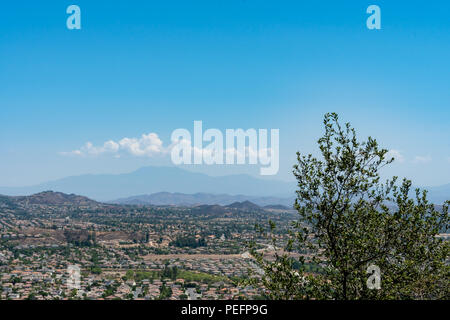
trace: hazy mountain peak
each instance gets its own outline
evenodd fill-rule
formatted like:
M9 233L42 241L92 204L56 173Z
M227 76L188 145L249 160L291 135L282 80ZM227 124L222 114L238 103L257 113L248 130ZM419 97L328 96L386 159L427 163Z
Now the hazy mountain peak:
M176 167L154 167L146 166L130 173L118 174L81 175L69 177L29 187L10 188L0 187L0 194L13 195L27 195L49 190L53 190L68 193L80 194L99 201L107 201L121 198L163 192L179 193L241 194L252 196L277 196L288 197L293 195L295 184L278 181L263 180L246 175L223 176L215 177L200 173L192 172Z

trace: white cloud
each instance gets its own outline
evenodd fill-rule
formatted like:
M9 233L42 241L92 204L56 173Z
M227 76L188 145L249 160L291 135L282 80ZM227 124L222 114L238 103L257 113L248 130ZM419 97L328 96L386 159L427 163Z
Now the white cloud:
M111 154L118 158L121 153L127 153L136 156L149 156L149 157L167 152L163 147L163 142L161 141L156 133L150 133L148 134L144 134L139 138L124 138L117 142L112 140L105 141L102 146L94 146L91 142L87 142L84 146L79 149L68 152L59 152L63 155L82 156L96 156L104 154Z
M229 158L232 163L253 164L257 164L259 158L259 162L264 165L270 165L274 156L272 148L264 148L256 149L250 146L244 146L242 149L237 147L225 148L221 145L216 147L211 147L203 142L201 147L193 146L190 139L185 139L173 140L171 144L164 148L163 142L156 133L150 133L144 134L139 138L131 138L125 137L117 141L109 140L99 146L95 146L92 142L88 142L79 149L67 152L60 152L61 155L68 156L79 156L79 157L108 155L115 158L119 158L124 155L130 155L140 157L150 157L169 154L176 146L177 149L187 153L186 157L190 160L194 159L193 164L197 159L201 159L202 163L213 164L213 163L222 164L228 163ZM172 161L177 164L178 160ZM179 155L179 151L174 153Z
M118 152L119 148L119 145L115 142L111 140L104 142L103 146L97 147L93 146L92 142L87 142L84 147L80 149L81 153L83 153L91 155L98 155L106 153L114 153Z
M121 148L127 151L131 154L137 156L151 156L159 154L164 152L163 143L159 138L156 133L151 133L147 134L143 134L140 139L132 138L124 138L118 142Z
M431 162L432 160L431 156L427 155L428 156L415 156L414 161L413 159L413 163L418 164L423 164Z
M72 150L74 151L66 152L59 152L60 155L67 156L82 156L82 152L79 150Z
M385 157L389 160L392 158L396 159L395 160L395 162L402 163L406 160L399 150L393 149L392 149L387 152Z

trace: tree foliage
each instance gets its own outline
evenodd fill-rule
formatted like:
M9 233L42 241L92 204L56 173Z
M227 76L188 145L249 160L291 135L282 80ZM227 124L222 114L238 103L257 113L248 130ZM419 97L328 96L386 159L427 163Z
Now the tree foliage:
M399 185L397 176L382 182L379 170L395 160L387 158L388 150L379 148L377 141L370 136L366 142L359 142L354 129L347 123L343 126L339 123L337 114L331 113L324 116L324 135L318 141L321 158L297 153L297 162L293 171L298 183L297 197L294 205L300 216L289 232L289 241L283 245L283 250L275 251L274 259L266 259L263 252L259 251L253 246L251 251L260 269L260 275L252 279L267 288L268 297L274 299L449 299L449 243L438 236L440 231L449 229L448 200L440 209L428 202L426 190L412 190L411 181L404 179ZM367 282L370 275L366 272L371 265L379 267L381 274L381 289L369 289ZM306 266L312 263L321 267L321 273L308 273ZM275 227L272 223L267 234L271 237L273 246L277 248L277 239L272 235ZM293 268L293 256L297 260L296 265L300 265L299 271Z

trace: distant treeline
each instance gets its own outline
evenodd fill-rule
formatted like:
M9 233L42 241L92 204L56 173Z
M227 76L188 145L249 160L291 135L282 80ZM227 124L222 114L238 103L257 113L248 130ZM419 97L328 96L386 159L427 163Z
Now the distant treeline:
M179 236L173 241L169 243L170 246L183 247L197 248L198 247L206 247L207 245L206 240L203 238L196 239L195 237L189 236L185 237Z

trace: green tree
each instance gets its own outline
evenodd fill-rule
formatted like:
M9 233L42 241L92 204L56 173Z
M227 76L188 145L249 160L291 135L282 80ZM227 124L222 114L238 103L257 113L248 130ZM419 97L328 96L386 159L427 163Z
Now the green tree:
M77 289L73 289L70 291L70 295L68 295L72 298L76 296L78 292L78 290Z
M269 291L269 298L276 299L440 299L449 298L449 242L437 237L439 233L449 228L448 200L440 209L427 201L427 191L415 190L415 195L411 199L411 181L405 179L397 186L397 176L382 183L379 170L395 160L387 158L388 150L379 148L376 140L369 137L366 142L359 142L354 129L348 123L341 127L337 114L325 114L324 121L325 134L318 141L322 159L297 153L297 162L293 172L298 182L297 197L294 205L300 216L289 233L289 240L283 246L283 250L276 251L274 260L265 259L263 253L252 246L251 251L261 269L260 275L252 280L263 285ZM370 275L366 272L372 264L381 270L381 289L369 289L367 282ZM305 269L311 263L320 267L321 272L312 274ZM271 222L268 235L272 237L272 243L276 248L277 242L273 234L276 225ZM294 270L293 256L298 262Z
M160 288L160 292L159 299L161 300L169 298L172 296L172 290L171 288L166 286L164 282Z

